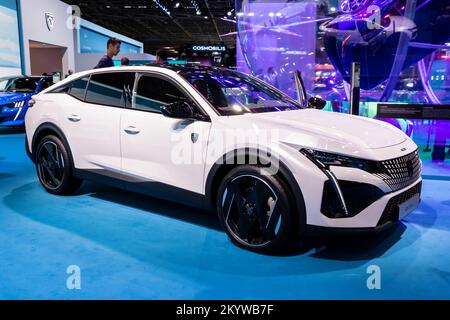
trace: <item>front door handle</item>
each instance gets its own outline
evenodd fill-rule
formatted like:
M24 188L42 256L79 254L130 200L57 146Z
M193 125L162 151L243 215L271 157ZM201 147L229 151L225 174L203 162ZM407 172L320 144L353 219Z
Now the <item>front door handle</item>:
M70 121L73 122L77 122L81 121L81 117L80 117L76 115L70 115L66 118Z
M131 135L135 135L140 133L140 130L137 128L133 126L129 126L123 130L125 131L125 132Z

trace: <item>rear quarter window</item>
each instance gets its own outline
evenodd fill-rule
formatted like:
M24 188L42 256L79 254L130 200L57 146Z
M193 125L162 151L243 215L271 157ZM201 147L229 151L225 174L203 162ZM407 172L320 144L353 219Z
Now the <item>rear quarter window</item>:
M89 81L89 77L85 77L85 78L78 79L68 83L52 91L51 93L65 93L70 95L71 96L80 100L84 100L85 96L86 89Z

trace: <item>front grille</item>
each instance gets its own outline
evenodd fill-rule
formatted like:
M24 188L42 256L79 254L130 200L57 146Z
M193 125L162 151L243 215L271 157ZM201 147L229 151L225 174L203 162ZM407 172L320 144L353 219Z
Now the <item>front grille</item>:
M390 199L379 221L378 226L384 225L385 223L399 221L399 205L414 197L416 194L420 194L422 189L422 181L416 185L402 193Z
M418 151L399 158L384 161L380 162L380 166L382 172L373 174L383 180L392 190L392 191L396 191L406 187L416 181L421 175L422 165L420 160Z
M11 109L15 107L15 103L8 103L10 104L0 105L0 109L4 107L10 108Z

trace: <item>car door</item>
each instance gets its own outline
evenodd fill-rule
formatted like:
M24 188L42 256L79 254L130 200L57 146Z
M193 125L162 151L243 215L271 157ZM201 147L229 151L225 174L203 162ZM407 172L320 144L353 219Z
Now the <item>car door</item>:
M164 117L160 110L161 106L180 101L185 101L193 105L197 112L202 112L185 88L169 77L154 73L143 73L137 77L133 95L133 102L132 107L123 110L121 125L122 166L123 173L128 176L128 186L130 190L148 193L162 198L173 199L189 204L198 205L204 193L203 179L208 137L211 126L210 120L201 121L184 119L175 119Z
M95 73L88 79L81 79L73 84L69 94L77 97L71 100L66 108L65 117L65 127L74 159L76 168L111 177L120 177L121 163L120 136L120 123L121 113L126 104L131 102L131 94L134 81L134 73L124 72Z

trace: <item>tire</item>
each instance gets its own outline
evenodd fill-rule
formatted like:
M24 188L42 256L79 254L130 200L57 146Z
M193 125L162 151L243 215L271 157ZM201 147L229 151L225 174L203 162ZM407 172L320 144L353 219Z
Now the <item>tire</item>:
M39 143L36 149L36 168L39 180L41 184L47 192L57 195L69 195L74 193L81 186L82 180L75 178L73 174L73 169L72 160L69 149L65 145L58 136L50 135L44 137Z
M298 215L295 211L295 206L292 202L293 197L289 189L278 176L270 175L263 167L244 165L233 169L225 176L218 190L217 205L217 210L221 224L231 241L241 248L251 251L264 254L278 254L288 252L294 248L298 241Z

